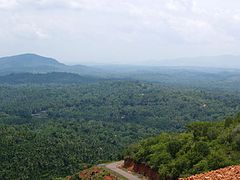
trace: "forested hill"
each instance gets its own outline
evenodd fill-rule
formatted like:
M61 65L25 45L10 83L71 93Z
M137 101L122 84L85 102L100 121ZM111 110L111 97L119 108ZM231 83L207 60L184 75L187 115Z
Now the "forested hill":
M58 71L67 66L65 65L60 63L56 60L54 59L41 56L33 54L24 54L20 55L12 56L0 58L0 73L1 75L13 73L29 72L33 73L48 72Z
M99 71L95 68L88 67L83 65L79 65L71 66L61 63L55 59L41 56L40 55L32 54L23 54L19 55L0 58L0 75L16 74L21 73L43 73L60 72L64 72L75 73L83 75L90 75L95 76L93 75L99 76L99 75L104 72Z
M7 68L11 68L15 67L16 68L29 67L33 67L50 66L64 66L64 64L60 63L56 60L52 58L49 58L41 56L34 54L20 54L22 55L18 55L5 57L0 58L0 61L1 69Z
M126 152L126 156L129 157L139 163L145 163L157 171L162 179L172 178L176 179L179 177L185 177L196 174L209 171L232 165L240 164L240 113L235 118L228 118L223 121L215 122L198 122L189 124L187 130L182 133L163 133L158 136L144 140L137 144L132 145Z
M0 76L0 84L50 84L48 83L55 84L67 84L78 83L76 84L83 83L88 83L97 82L103 80L103 79L86 76L81 76L77 74L70 73L56 72L52 72L54 73L39 74L23 73L6 75L4 76Z

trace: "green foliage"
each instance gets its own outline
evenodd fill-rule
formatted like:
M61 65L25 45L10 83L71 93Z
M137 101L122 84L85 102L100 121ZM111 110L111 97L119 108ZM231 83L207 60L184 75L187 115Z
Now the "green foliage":
M199 121L208 121L217 120L229 115L233 115L238 111L240 98L238 93L234 94L215 91L206 91L191 89L177 88L139 82L115 81L110 81L94 84L84 84L80 85L76 84L68 85L32 85L10 86L0 86L0 113L4 113L9 116L6 121L13 124L31 122L31 117L43 117L47 119L52 118L56 119L61 118L65 118L103 121L110 122L132 122L140 124L144 126L153 127L162 130L183 130L183 127L190 122ZM12 117L17 115L18 121Z
M60 72L51 72L53 73L39 74L24 73L18 74L13 74L2 76L0 76L0 84L67 84L80 83L78 84L85 83L92 83L97 82L101 80L100 78L96 78L87 76L81 76L77 74Z
M226 94L214 91L202 91L204 90L178 88L140 82L120 81L108 81L99 83L62 85L58 84L38 85L0 85L0 179L48 179L70 175L81 170L84 166L121 159L122 153L126 146L144 138L158 134L162 131L183 131L186 124L200 120L209 121L237 113L240 98L238 94ZM188 149L196 146L197 156L201 157L208 154L207 149L202 149L194 141L198 139L206 139L211 140L217 138L220 130L212 130L210 134L211 122L206 126L207 130L194 125L190 131L194 131L196 138L190 133L181 134L180 138L175 134L164 133L158 138L152 138L140 145L133 146L126 153L139 161L143 161L158 169L164 165L168 164L161 173L166 174L170 173L176 176L194 163L200 163L201 159L195 160L191 163L181 164L188 161L188 157L196 157L196 151L188 153ZM235 135L239 130L231 131L228 137L223 135L222 139L228 138L229 143L235 144L234 148L239 149L239 140ZM232 122L227 127L232 128ZM162 139L164 143L157 144ZM199 164L199 169L204 165ZM212 147L207 143L208 148ZM174 158L178 159L172 162ZM59 74L51 74L54 76Z
M121 152L127 144L143 136L143 137L149 135L147 131L141 128L140 126L127 123L125 125L117 123L109 123L97 121L70 120L64 121L61 120L55 121L43 123L40 125L20 125L0 125L0 150L1 154L0 158L1 162L0 167L0 175L1 179L43 179L53 177L60 177L75 173L83 168L87 164L89 165L106 162L112 160L117 160L121 158ZM130 133L130 131L135 131Z
M175 158L177 153L178 153L181 148L182 145L180 141L175 140L171 140L167 145L167 151L170 153L171 157Z
M240 163L240 152L239 150L240 140L239 115L234 118L227 118L226 120L212 123L204 122L190 124L188 127L187 133L181 133L177 134L169 133L168 134L164 133L159 136L141 141L139 144L135 145L139 149L133 149L134 153L126 154L135 160L139 161L138 155L139 156L152 167L158 170L160 175L164 178L170 177L172 178L185 177L194 174L217 169L231 165L238 164ZM210 134L214 134L214 138L208 135ZM231 141L229 141L229 137L231 137Z
M230 159L227 157L227 153L225 152L221 149L220 150L216 150L211 153L208 157L208 166L210 170L213 170L228 166L234 164L239 163L239 159L234 159L235 163Z

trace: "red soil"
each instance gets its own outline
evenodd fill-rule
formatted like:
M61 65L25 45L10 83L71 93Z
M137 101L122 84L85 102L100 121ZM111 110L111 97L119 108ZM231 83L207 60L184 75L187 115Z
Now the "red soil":
M104 180L114 180L118 178L116 177L112 174L113 173L107 171L106 169L99 167L95 166L97 167L89 168L91 169L86 169L81 172L78 174L78 178L83 180L98 179L100 178ZM69 176L65 178L67 179L65 180L70 180L71 178L71 176Z
M151 180L158 180L160 179L160 175L150 167L148 165L144 164L137 163L133 160L129 158L125 159L124 163L123 168L125 168L130 171L135 172L139 174L141 174L147 177Z
M115 180L115 177L111 176L106 176L105 175L104 180Z
M89 179L90 177L102 172L102 170L96 167L95 167L91 170L85 170L80 173L79 176L80 179Z
M231 166L229 167L228 167L213 171L210 171L210 172L197 175L186 178L180 179L181 180L240 180L240 166Z
M210 172L197 175L188 177L189 178L179 178L179 180L240 180L240 165L238 166L232 166L220 169L214 171L210 171ZM160 175L155 171L148 166L144 164L140 164L129 158L128 158L126 159L125 159L123 167L130 171L138 173L148 177L151 180L158 180L160 179Z

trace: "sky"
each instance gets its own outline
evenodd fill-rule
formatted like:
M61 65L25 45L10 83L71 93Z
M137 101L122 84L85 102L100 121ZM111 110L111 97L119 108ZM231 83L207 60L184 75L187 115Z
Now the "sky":
M0 56L5 56L26 53L34 53L55 58L67 64L146 64L152 61L157 62L157 60L182 57L207 56L229 54L240 55L240 0L0 0Z

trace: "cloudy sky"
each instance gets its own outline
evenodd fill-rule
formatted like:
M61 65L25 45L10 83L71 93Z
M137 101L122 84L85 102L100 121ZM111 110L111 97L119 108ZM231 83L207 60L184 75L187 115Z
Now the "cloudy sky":
M68 64L85 63L147 63L151 61L156 61L167 58L202 56L229 54L240 54L240 0L0 0L0 56L2 56L25 53L35 53L56 58Z

